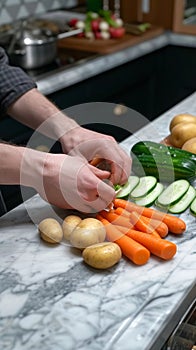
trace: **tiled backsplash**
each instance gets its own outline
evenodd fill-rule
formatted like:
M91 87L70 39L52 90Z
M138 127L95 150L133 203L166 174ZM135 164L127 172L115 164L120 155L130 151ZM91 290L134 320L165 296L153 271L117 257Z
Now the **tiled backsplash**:
M76 0L0 0L0 25L2 24L9 23L21 18L27 17L33 15L41 14L47 12L47 11L62 8L69 8L73 6L77 5L78 1Z

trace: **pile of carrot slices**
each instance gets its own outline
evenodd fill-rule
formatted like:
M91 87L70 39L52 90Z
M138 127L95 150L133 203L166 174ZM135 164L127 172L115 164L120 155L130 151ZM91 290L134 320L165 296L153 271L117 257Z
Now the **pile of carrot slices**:
M121 199L114 199L114 208L109 211L103 210L96 215L96 218L102 222L105 227L107 240L117 243L121 249L123 255L125 256L137 265L141 265L146 264L152 254L164 260L169 260L173 258L177 251L177 247L176 244L165 239L169 232L175 234L182 234L186 229L186 225L184 221L176 216L161 212L151 208L142 207L128 201Z

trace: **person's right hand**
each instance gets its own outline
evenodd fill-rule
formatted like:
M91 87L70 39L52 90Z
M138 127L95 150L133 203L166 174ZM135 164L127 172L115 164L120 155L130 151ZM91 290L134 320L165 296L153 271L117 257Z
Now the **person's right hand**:
M104 171L88 164L86 160L76 156L71 156L60 154L54 154L39 152L27 149L24 153L21 172L21 183L35 188L42 198L52 204L62 208L68 209L73 208L86 213L97 212L104 209L111 203L114 198L115 194L114 188L102 181L109 178L110 174L108 171Z

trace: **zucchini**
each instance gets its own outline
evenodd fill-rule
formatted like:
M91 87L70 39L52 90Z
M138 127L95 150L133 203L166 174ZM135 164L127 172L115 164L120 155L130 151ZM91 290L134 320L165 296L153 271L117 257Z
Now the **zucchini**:
M196 173L196 164L193 160L181 157L172 157L165 155L160 156L158 153L152 155L143 153L138 155L132 154L132 170L135 175L139 176L143 175L144 176L152 176L156 177L158 181L163 182L167 182L169 183L179 179L184 179L191 180L195 177Z
M149 207L153 205L155 201L161 193L162 192L164 188L163 184L159 183L157 183L154 189L149 193L147 195L136 200L135 201L136 204L140 206Z
M153 156L155 155L157 156L171 158L169 157L176 158L181 158L194 161L196 164L196 154L194 154L185 150L174 148L176 147L169 146L151 141L140 141L134 145L131 150L132 155L133 154L138 155L144 154Z
M188 181L186 180L181 179L173 182L161 193L157 199L157 204L161 206L162 207L168 207L175 204L176 203L183 197L188 190L190 185Z
M192 202L190 208L190 212L194 215L196 216L196 197Z
M169 207L168 210L171 213L175 214L179 214L185 211L190 205L195 197L196 193L196 192L193 186L189 186L188 190L178 202L172 206Z
M140 177L139 183L138 184L135 188L130 194L130 196L132 199L136 199L142 197L146 195L154 189L157 183L157 179L155 177L151 176L143 176L145 177Z
M116 188L117 191L116 198L124 198L128 197L131 191L138 185L139 181L139 177L137 176L129 176L128 180L126 184L122 186L118 185L118 188Z

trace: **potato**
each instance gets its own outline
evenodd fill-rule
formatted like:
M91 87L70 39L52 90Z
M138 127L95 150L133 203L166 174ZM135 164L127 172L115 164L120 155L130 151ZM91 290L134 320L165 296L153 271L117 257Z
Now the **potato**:
M102 223L98 220L94 218L86 218L81 221L72 232L70 236L70 242L74 247L82 249L94 244L103 242L105 240L106 234L105 228Z
M184 143L188 140L194 137L196 137L196 123L180 123L173 127L173 128L171 132L171 142L174 147L176 147L181 148Z
M191 114L186 113L184 114L179 114L177 115L171 120L170 125L170 131L172 131L173 127L180 123L188 123L186 122L196 123L196 116L191 115Z
M106 269L111 267L116 264L120 260L122 255L120 247L115 243L109 242L102 242L104 243L95 244L88 247L84 249L82 255L85 262L87 264L95 268L100 269Z
M192 153L196 154L196 137L194 137L188 140L183 144L182 149Z
M69 241L71 233L75 228L82 220L79 216L75 215L68 215L64 220L62 226L64 238Z
M55 244L55 243L59 243L62 240L63 236L63 231L61 226L58 222L58 221L52 218L48 218L43 220L39 223L38 228L41 238L47 242Z

